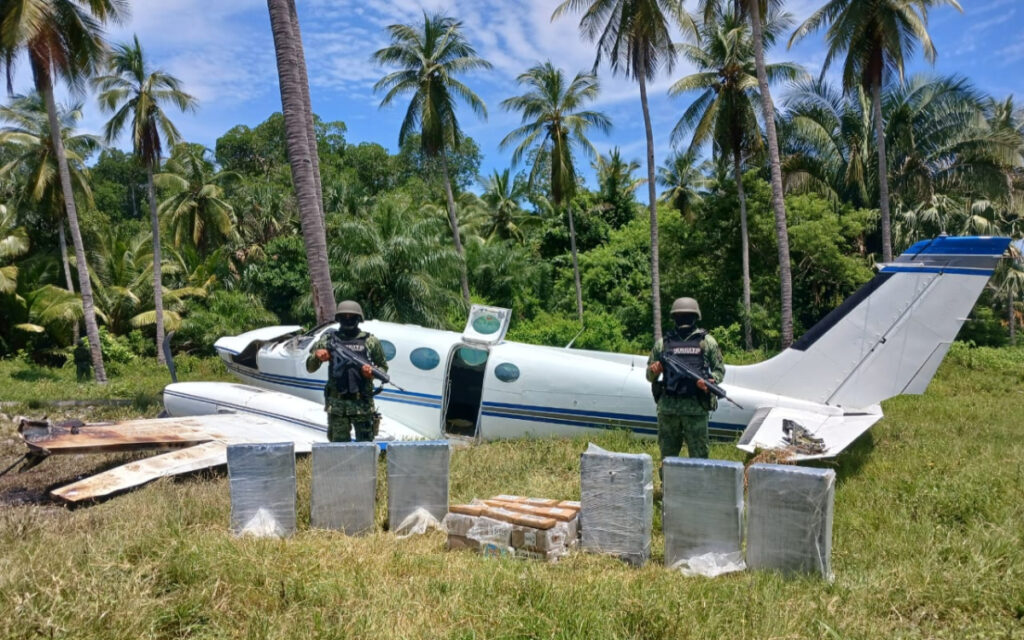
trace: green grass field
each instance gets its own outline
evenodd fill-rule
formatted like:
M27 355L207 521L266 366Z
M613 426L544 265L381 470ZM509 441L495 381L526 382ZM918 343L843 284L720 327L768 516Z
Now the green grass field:
M664 568L659 517L655 518L655 554L649 566L634 570L609 557L575 553L555 565L444 551L444 536L438 532L403 541L384 531L360 539L308 528L310 460L298 461L300 533L288 540L237 539L228 533L229 488L223 471L165 480L98 504L72 510L42 501L46 488L125 460L116 456L72 456L0 478L0 636L7 638L484 638L1024 638L1024 350L968 350L957 345L925 396L898 398L885 404L887 417L832 464L838 473L833 544L834 582L750 572L713 579L688 578ZM586 440L501 442L453 451L450 494L453 502L508 492L571 499L579 498L578 460ZM72 370L39 370L11 361L0 362L0 399L23 403L0 411L42 415L41 403L60 398L125 397L132 406L49 410L54 415L85 415L92 419L156 413L165 374L150 364L102 389L74 383ZM657 452L654 444L615 433L595 441L610 450ZM21 452L10 419L0 424L0 464L6 466ZM213 361L194 360L182 375L187 379L225 378ZM726 444L713 446L712 457L742 460L741 452ZM382 486L377 520L383 525L385 503Z

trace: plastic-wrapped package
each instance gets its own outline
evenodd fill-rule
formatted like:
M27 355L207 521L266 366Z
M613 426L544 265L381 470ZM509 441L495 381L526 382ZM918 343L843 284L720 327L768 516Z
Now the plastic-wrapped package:
M740 559L738 568L742 570L743 467L739 462L671 457L663 461L663 529L665 537L665 566L674 568L687 564L690 559L710 553L719 555L734 554Z
M296 530L296 483L294 442L281 443L236 444L227 446L227 463L229 478L231 509L231 529L238 535L246 534L261 537L280 537L290 535Z
M465 537L476 544L480 552L485 555L510 555L514 552L510 543L513 524L493 519L485 516L477 517Z
M756 464L748 469L748 505L747 564L751 569L773 569L789 572L817 573L828 580L832 578L830 562L835 482L835 471L786 465Z
M412 441L390 443L387 452L388 502L389 523L392 528L397 527L417 509L424 509L439 523L448 512L449 462L450 450L448 441Z
M374 525L378 446L370 442L350 443L313 443L312 451L311 527L339 530L351 535L358 535L373 531Z
M641 566L650 556L653 507L652 458L646 454L628 454L609 452L591 443L581 457L581 510L582 548L586 551L614 554L634 566Z

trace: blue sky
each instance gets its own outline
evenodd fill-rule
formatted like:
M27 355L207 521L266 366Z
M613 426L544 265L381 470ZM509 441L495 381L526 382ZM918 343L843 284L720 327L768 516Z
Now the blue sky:
M370 62L371 53L387 43L385 28L388 24L421 20L422 11L445 11L463 21L467 37L495 69L463 78L486 102L490 116L485 123L466 109L460 116L465 131L478 141L484 156L482 174L508 166L509 154L499 150L499 140L518 123L518 116L501 111L499 102L518 93L514 78L536 62L550 59L570 74L592 68L595 49L578 35L576 15L550 22L556 0L297 0L309 71L313 109L324 119L345 121L348 142L375 141L394 151L403 105L380 110L372 86L386 71ZM179 77L201 101L197 114L174 117L186 139L213 147L216 139L235 124L256 125L281 106L266 0L162 0L158 2L134 2L131 20L110 30L110 40L120 42L137 33L153 64ZM979 89L1001 98L1012 93L1024 104L1024 0L962 0L964 14L947 7L932 11L929 28L939 53L934 70L918 55L908 70L967 75ZM602 94L595 107L609 114L615 126L609 136L595 135L593 139L602 153L618 145L626 158L641 161L644 155L644 133L637 86L601 68ZM670 153L669 133L690 99L667 97L667 86L692 70L680 63L671 74L663 74L649 88L658 164ZM817 76L824 54L823 34L818 32L788 51L781 45L769 53L769 60L796 61ZM98 133L105 119L92 96L84 96L86 111L82 129ZM788 0L787 9L800 22L824 0ZM24 63L16 76L16 92L29 91L32 80ZM697 1L687 0L686 7L693 11Z

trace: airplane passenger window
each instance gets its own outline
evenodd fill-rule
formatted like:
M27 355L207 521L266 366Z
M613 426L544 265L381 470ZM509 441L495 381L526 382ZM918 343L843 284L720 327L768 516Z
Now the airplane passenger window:
M477 367L485 363L489 354L486 350L476 349L469 347L461 347L458 351L459 358L467 365L473 367Z
M413 350L410 354L410 360L415 367L424 370L430 370L436 367L440 361L440 356L436 351L430 348L421 347Z
M495 367L494 374L500 380L504 382L513 382L518 379L520 375L520 371L518 367L511 363L501 363Z
M387 340L380 340L381 345L385 354L386 360L390 361L395 358L396 353L396 349L395 345L391 342Z

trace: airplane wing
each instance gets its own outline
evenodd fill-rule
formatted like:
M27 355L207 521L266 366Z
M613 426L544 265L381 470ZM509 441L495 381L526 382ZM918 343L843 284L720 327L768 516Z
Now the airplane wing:
M776 407L757 409L736 446L750 453L765 449L788 451L795 461L835 457L883 416L879 407L875 406L864 412L854 412L832 415L810 411ZM811 446L796 447L787 439L786 426L792 431L794 424L808 433L812 439L805 439ZM813 439L821 440L816 446Z
M160 478L226 464L226 449L229 444L260 442L294 442L296 453L310 452L313 442L327 442L325 433L278 420L250 414L233 413L171 418L143 419L93 425L67 426L23 419L19 426L19 433L32 453L38 457L59 454L131 451L149 449L176 449L170 452L125 464L51 491L54 496L72 502L101 497Z

